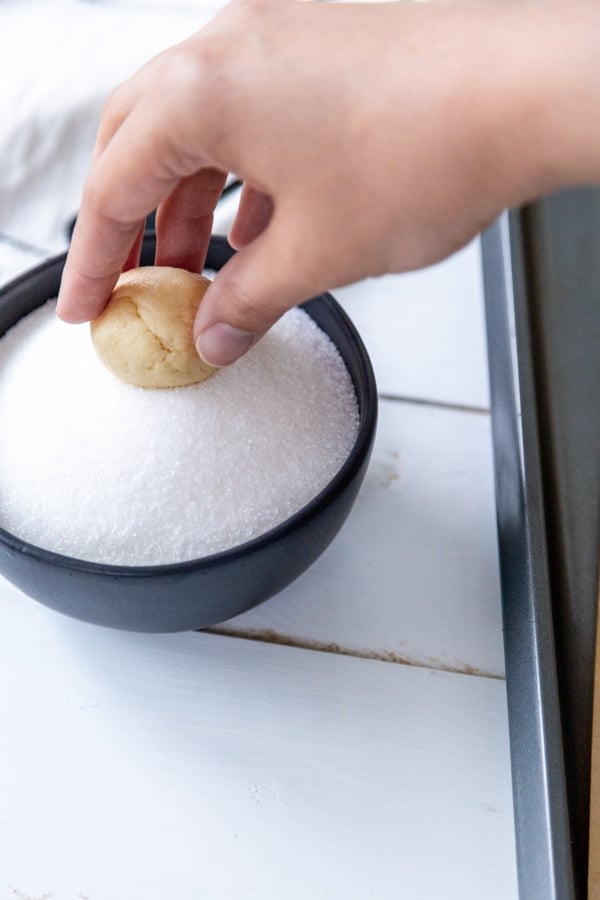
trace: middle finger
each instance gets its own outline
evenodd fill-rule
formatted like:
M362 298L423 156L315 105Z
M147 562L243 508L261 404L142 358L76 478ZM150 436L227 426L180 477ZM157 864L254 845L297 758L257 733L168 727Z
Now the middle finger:
M170 195L158 207L156 218L157 246L155 264L174 266L197 272L203 267L212 228L214 210L225 185L226 173L216 168L208 167L180 180Z

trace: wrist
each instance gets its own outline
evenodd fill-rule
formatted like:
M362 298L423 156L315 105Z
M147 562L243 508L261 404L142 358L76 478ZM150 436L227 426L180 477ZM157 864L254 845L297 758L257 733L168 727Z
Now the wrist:
M510 205L515 205L555 189L600 181L600 4L591 0L529 0L505 7L505 38L499 49L503 57L497 68L495 85L498 102L492 104L497 114L492 133L499 136L500 169L505 172Z

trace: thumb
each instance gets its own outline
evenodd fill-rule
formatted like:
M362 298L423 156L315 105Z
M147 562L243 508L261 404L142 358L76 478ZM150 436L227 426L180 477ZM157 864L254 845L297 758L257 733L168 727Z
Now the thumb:
M294 253L293 247L298 245L291 237L289 230L273 219L267 228L249 244L239 251L220 271L207 291L198 310L194 324L194 340L198 353L207 363L217 366L225 366L234 362L256 343L285 311L316 293L316 285L311 285L305 268L298 264L299 252Z

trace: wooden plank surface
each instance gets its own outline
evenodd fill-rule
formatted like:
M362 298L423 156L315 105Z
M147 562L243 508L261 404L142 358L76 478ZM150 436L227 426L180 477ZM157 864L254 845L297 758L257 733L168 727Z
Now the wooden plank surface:
M4 582L0 587L0 722L0 785L1 899L105 900L221 898L379 900L435 900L510 900L515 897L512 813L504 684L500 681L201 634L153 636L115 632L71 621L26 600Z
M390 275L338 289L334 293L356 324L373 360L379 391L384 394L483 408L489 408L489 396L479 241L475 241L439 265L403 275Z

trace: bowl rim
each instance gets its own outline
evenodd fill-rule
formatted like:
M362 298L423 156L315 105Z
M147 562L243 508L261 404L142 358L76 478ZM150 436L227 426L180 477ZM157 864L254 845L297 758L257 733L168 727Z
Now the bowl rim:
M365 346L355 326L345 311L329 292L324 292L298 305L315 321L307 306L317 302L328 308L348 335L357 352L360 370L359 374L365 385L364 397L361 405L356 383L352 379L359 409L358 431L350 452L338 470L321 490L297 511L267 531L247 541L216 553L175 562L138 566L100 562L74 557L44 548L20 538L0 525L0 546L4 545L14 552L33 557L53 566L110 577L129 578L145 578L171 575L218 567L225 562L231 562L253 554L283 539L303 524L311 520L349 486L369 455L377 423L378 401L376 382L371 362ZM6 294L30 282L33 277L64 263L66 252L49 258L0 287L0 304ZM211 239L226 243L226 239L213 235ZM46 302L42 299L36 308Z

